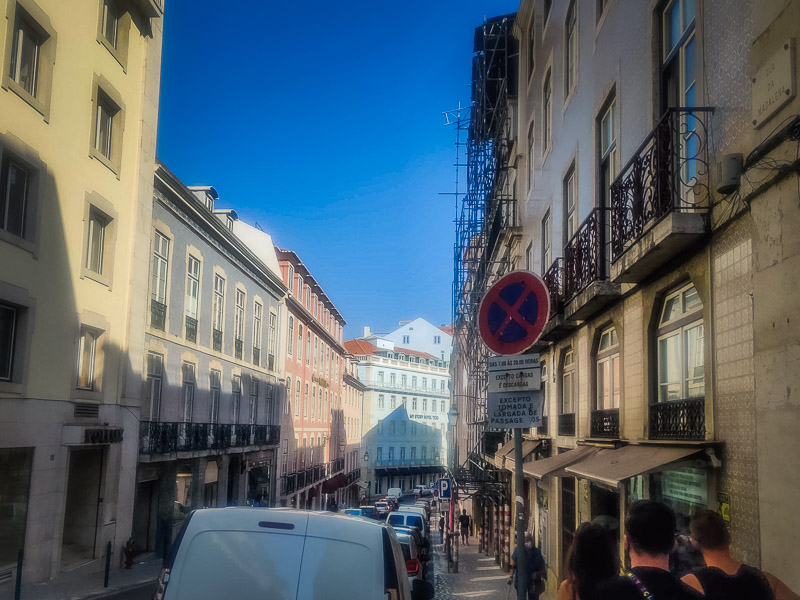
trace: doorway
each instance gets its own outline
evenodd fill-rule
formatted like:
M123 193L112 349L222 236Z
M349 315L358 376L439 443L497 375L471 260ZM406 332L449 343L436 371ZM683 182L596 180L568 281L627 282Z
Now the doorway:
M62 538L62 568L68 570L91 561L98 556L97 537L100 512L103 499L101 493L104 455L103 448L74 448L70 450L66 500Z
M564 477L560 479L561 504L560 508L561 530L561 559L560 568L561 576L565 578L567 576L566 567L567 562L566 559L568 551L574 538L576 527L576 506L575 479L571 477Z
M137 483L133 517L132 536L138 553L155 551L158 507L159 480L150 480Z

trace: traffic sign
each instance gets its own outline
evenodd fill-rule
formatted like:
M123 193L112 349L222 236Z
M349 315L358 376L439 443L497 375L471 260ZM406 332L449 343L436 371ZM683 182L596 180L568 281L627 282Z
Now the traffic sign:
M549 314L549 293L543 280L531 272L523 271L514 271L500 278L488 291L481 302L478 315L479 328L482 339L488 348L497 354L504 355L520 354L532 346L540 338Z
M441 499L450 499L452 496L451 484L451 480L446 478L439 479L439 494Z
M541 369L538 354L528 354L521 356L489 356L488 361L488 373L489 377L488 388L488 393L506 393L520 391L520 392L541 389Z

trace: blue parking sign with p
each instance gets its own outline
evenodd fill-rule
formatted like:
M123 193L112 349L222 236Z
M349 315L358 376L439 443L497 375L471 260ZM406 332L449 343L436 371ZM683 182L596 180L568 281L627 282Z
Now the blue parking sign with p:
M438 481L439 486L440 498L445 499L449 499L452 497L451 488L451 480L444 478Z

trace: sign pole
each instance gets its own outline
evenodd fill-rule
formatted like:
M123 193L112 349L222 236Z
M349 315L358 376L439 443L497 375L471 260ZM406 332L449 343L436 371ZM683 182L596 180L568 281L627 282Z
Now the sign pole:
M515 461L514 472L516 508L517 513L516 532L516 550L517 596L517 600L527 600L528 583L530 576L528 569L527 552L524 545L524 523L523 474L522 465L523 461L522 444L523 444L521 428L514 428L514 457Z

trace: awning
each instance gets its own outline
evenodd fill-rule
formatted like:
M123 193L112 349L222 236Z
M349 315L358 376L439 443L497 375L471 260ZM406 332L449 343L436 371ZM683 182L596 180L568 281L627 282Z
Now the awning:
M501 446L497 450L494 455L493 461L495 466L499 468L503 468L503 459L508 453L513 452L514 446L514 440L512 439Z
M556 455L551 457L530 462L523 464L523 472L527 475L537 479L541 479L546 476L565 476L564 468L586 458L591 456L598 452L599 448L591 446L579 446L574 449Z
M322 483L321 490L322 494L331 494L335 492L340 486L339 482L336 476L326 480Z
M523 439L522 450L522 454L523 464L530 455L532 453L539 448L542 444L541 440L531 440ZM515 468L515 455L512 441L512 448L510 452L505 455L504 464L497 464L498 467L511 471Z
M686 458L703 450L695 446L691 447L681 446L659 446L630 445L617 449L604 449L578 462L566 467L565 471L571 475L590 480L613 487L618 487L619 483L631 477L655 471L659 471L669 464Z

